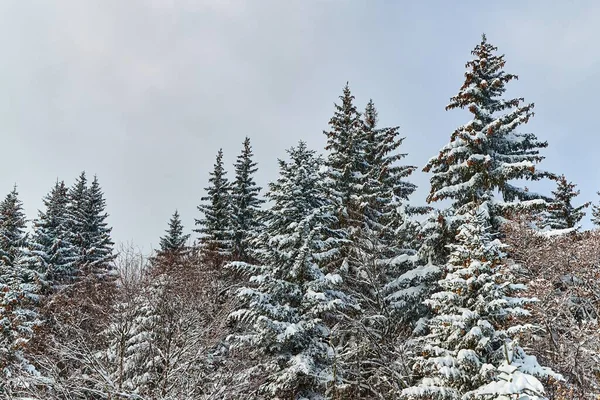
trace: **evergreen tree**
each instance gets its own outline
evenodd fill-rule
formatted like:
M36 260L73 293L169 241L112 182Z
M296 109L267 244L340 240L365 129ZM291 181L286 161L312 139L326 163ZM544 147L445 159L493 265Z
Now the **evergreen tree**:
M250 345L256 354L266 356L265 362L260 365L268 375L260 391L271 398L308 399L322 399L326 388L334 383L333 360L333 350L330 343L330 327L339 312L352 306L350 299L338 289L343 280L338 274L326 272L324 265L335 249L335 232L329 231L334 215L331 206L322 195L320 167L320 159L301 142L298 146L289 150L290 162L280 160L280 178L271 184L267 197L273 201L273 207L266 212L266 227L258 240L261 244L257 256L260 266L235 261L231 266L251 274L250 285L238 291L243 304L242 308L230 315L232 319L240 322L245 329L244 333L232 337L237 343Z
M25 262L32 268L45 274L47 280L54 283L73 281L76 277L78 256L77 249L71 244L69 232L67 229L68 217L67 213L69 201L68 196L68 190L63 181L57 182L50 192L43 200L45 211L39 211L38 217L34 222L33 228L34 232L30 241Z
M330 130L323 133L327 136L327 143L326 148L329 152L326 162L327 172L325 180L328 194L337 206L341 227L347 227L356 225L358 219L359 224L363 219L359 210L358 194L362 191L363 183L368 172L368 166L364 162L366 142L363 132L363 124L360 114L354 104L354 98L347 83L340 98L341 104L335 104L335 112L329 122Z
M86 244L86 246L83 250L83 258L85 265L93 271L98 272L102 274L111 268L110 263L114 260L115 256L113 250L114 243L111 239L111 234L112 228L108 226L106 220L109 215L105 212L106 204L103 193L98 181L97 176L94 176L92 183L86 193L85 200L85 227L83 232Z
M0 263L9 266L15 265L15 261L23 255L23 250L27 243L27 236L25 231L26 227L26 221L22 203L18 196L16 184L13 189L0 204Z
M157 252L153 261L157 264L178 264L187 255L189 250L187 244L190 234L183 234L183 226L177 209L173 214L169 222L169 226L166 231L166 235L160 238L159 244L160 248Z
M561 378L548 369L541 367L534 356L530 356L519 346L517 336L534 328L529 324L517 324L518 320L531 315L524 307L534 300L517 296L525 287L514 282L513 269L507 265L502 243L491 234L490 215L485 207L467 215L467 222L462 225L457 236L458 243L451 246L451 254L446 269L446 275L438 282L441 290L431 296L427 303L434 312L434 317L428 321L429 334L421 338L413 369L416 376L420 377L416 385L403 390L401 398L413 400L500 398L544 399L544 389L538 378Z
M116 343L111 343L109 350L109 360L122 358L122 366L118 372L119 385L124 389L143 396L151 396L160 392L158 385L164 361L161 356L161 347L160 342L162 338L161 325L161 302L165 299L167 282L165 275L157 275L136 299L137 309L130 313L131 323L125 326L126 330L119 339L125 341L121 349L113 348ZM118 354L114 350L121 350L124 354Z
M595 204L593 205L592 206L592 216L591 220L593 224L597 227L600 227L600 205ZM600 192L597 192L598 195L600 195Z
M112 230L105 221L108 215L105 211L106 202L96 175L88 187L85 170L83 171L68 192L69 203L67 210L67 220L66 225L71 243L76 247L78 255L77 268L86 274L91 273L98 275L103 275L111 268L110 264L115 258L113 251L114 242L112 242L110 234Z
M425 212L428 208L420 207L411 207L407 204L409 197L416 189L416 185L405 180L417 168L413 166L400 165L399 163L406 155L398 151L404 139L399 137L399 127L377 128L377 121L378 115L372 100L368 104L364 113L363 130L364 154L357 154L357 165L363 165L362 178L356 195L357 203L363 216L364 222L361 228L371 239L377 238L382 250L386 249L381 255L387 254L387 262L403 254L414 254L417 243L415 239L419 225L411 219L412 214Z
M12 398L11 391L21 389L26 375L34 375L38 374L35 368L27 358L27 344L33 337L36 327L40 326L42 322L37 310L39 299L41 275L36 272L25 267L20 254L14 259L10 260L11 264L0 262L0 377L0 397Z
M565 176L561 175L556 179L557 183L557 188L552 193L554 197L554 201L549 205L546 217L546 226L552 229L563 229L574 228L581 220L585 214L584 209L590 205L589 202L577 207L572 206L572 200L581 193L579 190L575 190L576 185L571 182L568 182Z
M497 48L488 43L484 34L482 40L472 52L475 58L467 63L466 79L458 94L452 98L446 109L467 108L473 115L471 121L455 130L451 137L450 143L443 147L438 156L430 159L423 171L433 173L431 180L431 190L427 200L431 202L449 199L458 218L485 201L492 201L494 191L500 191L504 201L496 199L490 203L494 228L509 211L544 207L547 198L514 185L512 181L518 179L538 180L552 175L536 169L536 164L543 160L538 150L547 147L547 143L539 141L533 133L517 133L518 128L533 116L533 104L524 104L522 98L505 99L501 97L506 90L505 85L518 76L504 72L504 55L496 55Z
M399 165L398 162L405 158L407 154L398 152L405 138L399 137L399 127L391 127L377 128L378 117L378 113L372 100L370 100L365 110L363 119L365 142L365 156L369 171L375 184L373 189L377 189L390 192L397 198L401 200L408 201L410 196L416 189L416 185L404 180L413 173L417 168L413 166ZM381 199L376 199L380 202L388 203Z
M234 232L233 249L232 259L242 261L249 261L249 239L256 235L260 225L259 219L260 215L260 207L263 202L258 196L261 188L256 185L253 178L254 173L257 171L256 164L252 159L253 155L250 140L247 136L243 143L243 148L235 164L235 180L232 186L232 227Z
M84 261L84 254L89 242L86 236L86 232L88 217L87 211L88 191L86 172L82 171L68 192L68 197L69 201L67 209L67 218L66 227L69 234L71 243L77 248L78 256L77 266L79 271Z
M210 173L209 186L205 189L208 195L200 199L205 203L198 206L198 210L203 213L204 218L195 221L197 225L201 226L194 231L201 234L200 243L204 255L205 261L216 267L220 266L222 262L231 256L233 236L231 218L231 188L226 175L223 164L223 153L221 148L217 155L216 161L213 172Z
M34 332L34 328L41 323L35 306L39 300L40 284L42 277L36 272L27 268L23 260L27 243L27 236L25 232L26 222L22 204L18 197L16 185L0 204L0 376L0 395L11 397L11 390L20 386L22 374L35 373L35 369L26 358L25 349Z
M410 333L410 328L418 318L412 311L429 292L425 280L433 280L438 269L432 265L416 270L415 265L418 259L415 240L419 225L411 219L412 210L405 204L416 187L405 180L416 167L399 165L399 161L406 156L398 151L404 139L399 137L398 127L377 128L377 113L373 101L369 101L363 116L363 128L354 140L363 141L354 155L356 170L352 173L356 187L352 198L353 224L347 231L350 242L346 246L349 273L344 276L346 291L360 304L360 310L338 327L336 334L336 351L338 355L338 371L347 385L342 394L347 397L358 398L378 396L393 397L400 393L395 376L403 374L398 370L399 364L389 365L387 361L393 364L393 355L399 342ZM402 293L411 293L410 298L400 299ZM416 278L407 280L408 275Z

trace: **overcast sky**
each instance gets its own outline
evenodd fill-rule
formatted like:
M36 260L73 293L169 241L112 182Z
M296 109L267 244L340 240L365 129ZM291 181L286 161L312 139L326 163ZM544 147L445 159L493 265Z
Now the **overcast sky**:
M596 45L600 32L600 1L445 1L239 0L82 0L40 1L0 1L0 194L4 196L17 183L29 218L34 218L44 196L58 177L70 185L81 170L97 174L106 196L115 241L133 241L147 250L157 243L173 211L178 208L188 231L192 226L218 148L223 147L228 165L235 160L245 136L250 136L260 168L257 180L263 187L278 174L276 158L302 138L319 151L326 142L323 133L345 81L349 81L361 109L371 97L379 109L381 124L401 126L409 163L422 167L448 140L454 128L470 119L465 111L444 111L444 107L463 82L464 65L483 31L507 58L506 70L521 78L510 86L510 93L535 103L535 115L526 128L549 143L543 168L564 173L582 189L581 201L596 199L600 184L598 168L598 95L600 87L600 47ZM428 175L418 172L412 180L420 186L413 202L423 203L428 189Z

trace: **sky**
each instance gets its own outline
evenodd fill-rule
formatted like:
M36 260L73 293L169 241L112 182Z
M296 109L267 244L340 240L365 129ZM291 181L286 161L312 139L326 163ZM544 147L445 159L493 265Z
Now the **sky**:
M70 185L81 171L97 175L103 188L115 241L133 243L146 251L156 246L173 211L178 208L187 231L192 229L218 148L223 148L230 173L245 137L250 136L259 170L255 178L263 188L277 177L277 157L285 157L285 149L304 139L313 149L323 149L327 124L344 84L348 81L361 109L372 97L378 109L381 125L401 126L407 163L420 167L411 180L420 186L412 202L422 205L429 189L429 176L419 170L448 140L455 128L471 119L465 110L444 111L444 107L463 83L464 65L483 32L506 58L506 71L520 76L507 93L535 103L535 116L524 129L549 142L541 168L566 175L581 191L580 202L597 201L600 179L598 167L597 96L600 91L600 48L595 43L600 34L600 1L525 1L479 2L355 0L62 0L58 2L6 0L0 2L0 197L9 192L16 183L28 217L33 219L57 177Z

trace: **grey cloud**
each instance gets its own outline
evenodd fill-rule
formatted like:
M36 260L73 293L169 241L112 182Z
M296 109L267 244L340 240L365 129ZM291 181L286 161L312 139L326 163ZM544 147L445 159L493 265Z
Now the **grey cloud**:
M598 86L597 62L600 54L593 44L599 7L594 3L503 2L482 6L480 2L297 1L172 1L162 0L63 1L59 2L0 2L0 45L3 51L0 66L0 132L3 154L0 158L0 191L7 192L17 181L30 219L41 205L41 198L58 176L70 183L82 169L98 174L106 194L116 240L133 240L147 249L150 243L156 244L174 208L179 209L187 229L191 229L217 148L224 147L227 163L233 163L245 135L251 136L260 169L258 179L263 187L276 176L276 157L284 156L284 149L303 139L318 150L324 146L323 132L344 82L349 81L361 107L372 97L379 108L382 124L401 125L409 162L421 167L447 140L454 128L468 120L468 113L444 111L444 106L463 81L464 63L482 31L507 55L507 69L521 76L510 92L535 102L537 114L528 128L550 142L544 168L564 173L581 185L582 199L594 199L599 184L590 144L595 140L594 101ZM414 201L424 202L429 177L419 172L413 179L420 187Z

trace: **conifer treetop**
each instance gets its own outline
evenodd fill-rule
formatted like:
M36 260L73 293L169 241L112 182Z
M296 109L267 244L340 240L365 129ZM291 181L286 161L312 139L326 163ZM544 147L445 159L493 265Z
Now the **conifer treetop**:
M591 220L593 224L597 227L600 227L600 205L596 204L595 204L591 206L593 207L591 212L592 216ZM600 196L600 192L596 192L598 193L596 194Z
M246 137L243 143L243 147L241 153L238 157L234 166L235 172L235 179L233 183L231 191L232 203L232 227L234 232L233 247L233 259L244 261L248 261L250 249L250 238L256 235L260 224L260 208L264 201L258 197L261 189L254 180L253 176L257 171L257 164L253 159L253 154L250 142L250 138Z
M25 231L26 227L26 218L23 209L23 204L19 197L16 184L15 184L12 191L8 193L4 200L0 204L0 262L9 265L13 265L21 254L23 248L26 244L27 240L27 235Z
M177 210L175 211L170 219L168 228L165 232L167 234L160 238L160 253L166 253L179 252L183 251L190 236L189 234L183 234L183 225L181 221L180 216Z
M202 203L197 208L203 214L203 218L195 220L195 224L199 227L193 231L201 234L200 242L207 259L211 260L214 266L220 265L223 258L230 257L233 245L233 233L231 217L232 208L231 189L231 185L227 178L223 160L223 151L219 148L213 170L209 173L209 186L205 188L207 195L201 198Z
M496 200L503 214L510 206L528 207L542 207L549 198L512 185L511 181L518 179L536 180L554 176L547 172L538 170L536 165L544 159L538 150L547 147L547 142L539 141L534 134L516 132L518 127L528 122L533 115L534 103L525 103L523 98L506 99L502 97L506 90L505 85L512 80L517 79L517 75L506 73L504 55L496 55L497 48L489 43L484 35L481 41L472 52L474 58L466 63L465 81L456 96L452 97L446 109L467 109L472 115L472 119L452 133L450 142L440 150L439 155L429 160L423 171L433 173L431 180L431 190L427 199L429 203L446 199L451 199L458 214L464 214L483 202L494 198L493 194L497 189L501 193L503 202Z
M557 185L556 189L552 192L554 200L549 207L547 221L547 225L552 229L567 229L576 227L585 215L585 209L592 203L588 202L576 207L572 203L573 199L579 195L580 191L575 189L577 185L568 181L564 174L555 178Z
M69 203L68 190L64 182L57 180L53 188L43 199L45 210L40 210L37 218L33 224L33 234L28 244L27 255L24 259L29 268L45 273L47 280L51 283L70 281L74 280L76 276L76 264L79 259L77 249L71 242L71 236L68 230L68 207Z
M341 207L340 213L345 217L349 213L348 208L353 197L359 190L361 174L365 166L359 164L361 154L364 144L364 138L362 137L363 125L360 114L354 104L354 98L347 83L340 98L341 104L335 104L335 112L329 122L330 129L323 132L327 138L326 148L329 152L326 162L328 173L326 179L326 185L330 195Z

